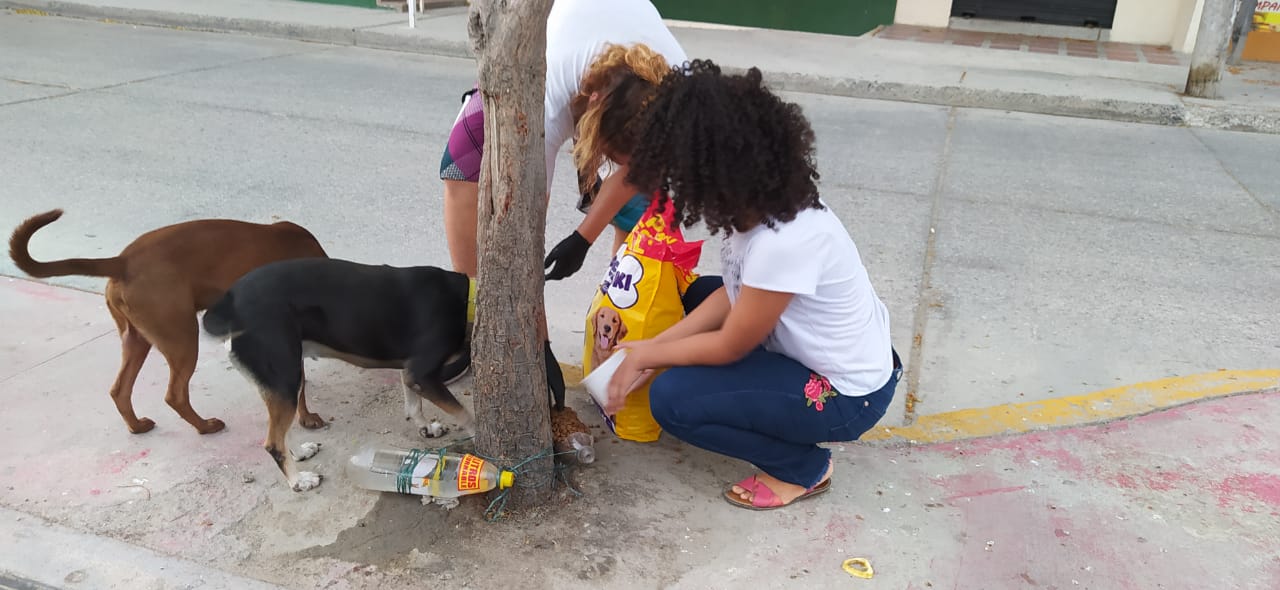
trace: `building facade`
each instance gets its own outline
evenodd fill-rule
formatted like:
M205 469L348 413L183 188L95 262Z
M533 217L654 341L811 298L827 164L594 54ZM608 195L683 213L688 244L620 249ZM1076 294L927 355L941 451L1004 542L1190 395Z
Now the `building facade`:
M1194 44L1204 0L896 0L894 23L936 27L948 27L953 17L1079 27L1097 28L1104 40L1121 43L1167 46L1176 51L1189 52Z
M951 26L953 18L985 21L1023 23L1029 33L1060 37L1061 29L1037 32L1035 28L1044 25L1076 27L1083 31L1095 31L1102 40L1169 47L1176 51L1187 52L1193 47L1203 0L789 0L782 2L771 0L652 0L665 18L753 27L846 35L861 35L882 25L903 24L945 28Z

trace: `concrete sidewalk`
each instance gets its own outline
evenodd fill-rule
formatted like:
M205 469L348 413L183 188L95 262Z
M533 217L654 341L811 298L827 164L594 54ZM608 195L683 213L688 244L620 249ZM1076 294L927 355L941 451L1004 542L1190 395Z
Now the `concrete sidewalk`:
M1225 100L1207 101L1181 97L1187 74L1187 66L1076 59L1072 57L887 40L868 36L856 38L769 30L673 23L673 30L691 57L710 58L730 68L760 67L774 86L801 92L1095 118L1157 124L1280 133L1280 85L1271 84L1278 76L1274 67L1258 66L1227 73L1224 85ZM32 9L59 15L212 31L230 32L457 57L471 56L465 25L466 7L434 9L421 16L415 29L408 28L408 15L387 11L281 0L219 0L177 4L167 0L0 0L0 6Z
M340 465L363 442L411 447L424 444L402 418L394 371L362 371L333 362L307 363L311 405L334 424L322 431L293 430L292 442L320 441L322 453L306 464L327 477L318 490L290 492L260 445L266 413L255 393L227 363L224 349L205 340L191 392L197 410L227 420L225 432L200 437L163 404L164 362L153 357L137 383L135 406L159 425L144 436L127 434L105 391L118 359L118 341L98 295L16 279L0 279L0 308L7 328L0 336L6 420L0 422L0 582L13 577L64 588L346 588L638 588L980 588L1138 589L1203 587L1269 590L1280 586L1275 540L1280 537L1280 439L1267 433L1280 418L1277 390L1224 398L1104 425L921 445L864 443L832 445L837 468L832 493L773 513L748 513L718 499L720 487L749 473L749 466L672 441L641 445L611 441L580 390L572 392L569 403L597 431L599 460L571 476L581 496L562 489L553 505L489 525L480 520L485 500L467 497L456 510L423 505L414 497L363 492L344 477ZM870 583L850 578L839 566L850 557L866 557L877 572Z

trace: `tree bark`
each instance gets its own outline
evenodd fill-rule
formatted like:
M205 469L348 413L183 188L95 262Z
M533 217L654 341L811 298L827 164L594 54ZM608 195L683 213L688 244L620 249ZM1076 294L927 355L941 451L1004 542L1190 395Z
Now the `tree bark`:
M477 309L472 348L477 451L510 467L551 449L550 410L543 353L547 336L540 320L544 315L542 258L545 246L546 176L544 153L544 117L546 21L552 0L472 0L467 28L479 63L479 85L485 113L484 151L479 181ZM554 475L550 454L520 466L508 504L508 508L536 505L550 500Z

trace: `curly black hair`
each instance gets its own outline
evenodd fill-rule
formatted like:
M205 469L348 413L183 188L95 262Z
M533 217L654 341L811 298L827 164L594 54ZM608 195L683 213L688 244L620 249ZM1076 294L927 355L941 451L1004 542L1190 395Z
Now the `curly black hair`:
M629 163L628 182L644 190L662 190L663 198L674 201L676 222L689 227L703 220L712 234L744 232L762 224L770 227L793 220L802 210L823 208L816 185L819 178L814 161L814 132L797 104L788 103L763 86L761 72L754 67L744 75L722 75L720 68L710 61L694 60L668 73L645 108Z

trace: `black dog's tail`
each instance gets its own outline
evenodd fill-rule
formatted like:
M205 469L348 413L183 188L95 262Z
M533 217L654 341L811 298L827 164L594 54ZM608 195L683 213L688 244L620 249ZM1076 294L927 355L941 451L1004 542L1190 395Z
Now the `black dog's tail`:
M206 311L202 320L202 326L207 333L215 337L226 338L241 330L239 319L236 314L232 293L228 292Z

